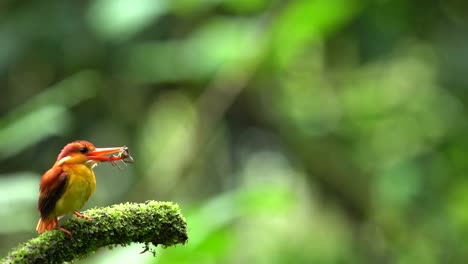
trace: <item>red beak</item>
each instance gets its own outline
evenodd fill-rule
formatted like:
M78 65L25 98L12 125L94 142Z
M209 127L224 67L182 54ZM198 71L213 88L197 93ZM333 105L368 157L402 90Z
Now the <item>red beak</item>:
M109 154L118 153L120 152L125 148L121 147L113 147L109 148L97 148L93 151L85 155L92 160L105 162L106 161L111 161L120 160L121 158L117 156L103 156Z

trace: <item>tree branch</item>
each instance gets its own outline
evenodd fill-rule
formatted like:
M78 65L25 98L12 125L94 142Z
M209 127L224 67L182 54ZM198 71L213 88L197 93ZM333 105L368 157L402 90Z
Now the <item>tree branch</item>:
M118 245L126 246L134 242L145 243L145 251L149 250L150 244L166 247L178 244L185 244L188 238L186 222L180 211L178 205L168 202L147 201L146 203L130 203L120 204L108 207L91 209L82 213L92 218L88 220L74 217L61 225L74 235L71 237L58 230L47 232L20 245L8 253L5 259L0 260L0 263L58 263L84 257L102 247Z

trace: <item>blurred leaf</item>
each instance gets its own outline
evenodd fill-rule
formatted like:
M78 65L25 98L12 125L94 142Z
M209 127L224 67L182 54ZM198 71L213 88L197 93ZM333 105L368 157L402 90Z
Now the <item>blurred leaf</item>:
M2 70L9 65L10 62L14 57L20 48L18 45L17 39L15 39L13 32L10 31L12 30L7 30L0 28L0 70Z
M9 157L36 143L49 136L62 134L68 129L71 124L72 117L68 111L69 108L96 94L95 90L98 83L98 76L93 72L88 72L84 71L68 78L56 85L47 89L10 113L5 117L0 120L1 127L0 134L0 157L3 158Z
M458 100L445 90L440 88L434 77L433 52L424 46L410 44L409 46L398 50L398 56L394 56L392 60L385 60L385 63L378 63L370 64L353 73L345 82L345 88L339 94L343 107L343 112L349 118L344 130L353 135L359 144L357 157L364 167L386 166L401 162L431 150L434 145L462 127L463 122L453 122L453 120L463 120L462 106Z
M94 0L89 10L88 19L92 27L101 38L114 41L123 41L133 36L151 23L155 21L166 12L166 1L162 0Z
M282 214L293 206L296 202L293 194L289 188L284 186L271 184L263 186L255 186L224 194L210 201L194 213L187 216L190 228L190 245L194 247L206 240L206 237L213 232L229 224L234 220L247 215L252 216L267 214L267 215ZM208 225L205 223L211 223Z
M199 14L197 13L203 12L212 8L218 5L224 1L226 0L178 0L176 1L171 1L167 2L171 5L172 12L173 11L177 14L188 15Z
M257 12L261 11L273 1L269 0L225 0L227 1L223 1L223 4L228 7L228 8L241 14L248 13Z
M274 22L273 38L274 54L279 66L286 67L296 56L301 55L302 51L313 41L318 40L335 31L353 17L357 13L359 6L359 2L354 0L350 1L342 0L319 0L315 1L291 1L278 19Z
M62 106L65 108L69 108L74 106L91 97L96 96L98 88L100 84L100 77L95 71L86 71L86 70L77 73L66 78L53 86L46 88L40 93L31 98L29 101L11 111L6 117L0 119L0 123L3 124L6 122L13 122L22 115L48 105L53 105Z
M380 211L395 210L404 210L410 206L412 201L421 190L421 178L420 171L415 167L413 163L408 162L407 164L396 164L384 170L377 175L375 193L377 194L374 200L376 208Z
M195 128L198 117L193 105L189 98L179 93L164 95L157 101L152 106L148 113L144 128L140 137L139 145L140 159L145 175L155 186L171 186L189 157L190 159L195 137Z
M134 79L144 82L157 82L188 80L196 80L206 78L228 66L237 65L237 67L244 67L244 64L254 57L263 49L261 37L256 31L256 21L233 19L213 19L196 30L190 37L183 41L175 41L155 42L135 45L130 51L127 64Z
M186 44L185 51L187 58L192 61L197 62L197 66L207 69L209 72L213 72L220 67L224 67L225 64L234 65L239 65L253 57L263 48L262 34L258 30L257 20L253 19L225 19L217 18L210 21L196 31L191 37ZM200 59L195 59L191 56L196 56Z
M278 83L278 88L273 91L268 88L263 91L265 97L271 98L271 103L275 106L276 112L279 118L278 122L284 123L288 124L301 134L317 136L322 135L334 130L338 127L340 119L343 115L338 95L331 82L326 78L324 53L325 45L313 45L300 61L293 64L288 70L287 77L281 79Z
M31 217L37 218L37 212L35 208L38 195L38 190L40 175L34 173L24 172L20 172L12 174L4 174L0 175L0 206L3 210L0 210L0 233L7 233L23 231L33 231L35 227L31 225Z
M35 111L25 115L0 130L0 157L5 158L16 154L22 150L31 146L44 138L54 135L58 135L66 131L70 124L70 119L72 118L64 107L59 106L49 105L38 109Z

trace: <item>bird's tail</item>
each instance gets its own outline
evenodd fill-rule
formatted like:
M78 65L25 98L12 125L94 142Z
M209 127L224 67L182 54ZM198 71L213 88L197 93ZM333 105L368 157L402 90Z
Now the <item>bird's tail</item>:
M53 230L54 228L57 224L58 220L53 218L51 219L46 219L40 218L36 227L36 230L39 234L44 232L48 230Z

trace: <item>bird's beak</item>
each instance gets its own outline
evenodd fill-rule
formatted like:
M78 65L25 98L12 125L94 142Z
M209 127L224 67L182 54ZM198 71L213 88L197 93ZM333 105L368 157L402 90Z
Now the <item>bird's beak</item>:
M119 160L120 158L109 156L104 156L106 155L116 153L123 151L124 147L112 147L110 148L96 148L94 151L90 152L87 154L86 155L90 160L99 161L108 161Z

